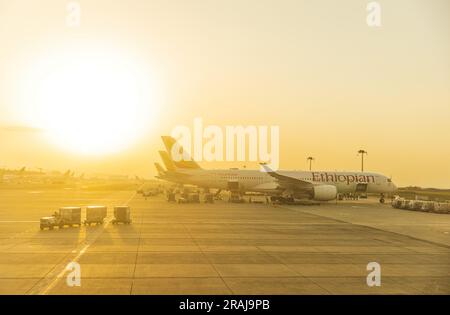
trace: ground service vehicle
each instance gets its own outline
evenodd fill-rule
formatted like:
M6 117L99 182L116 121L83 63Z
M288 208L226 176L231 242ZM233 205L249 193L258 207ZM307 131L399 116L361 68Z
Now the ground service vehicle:
M155 188L148 190L142 192L142 194L144 197L148 197L157 196L159 193L159 189Z
M183 193L181 197L178 199L178 203L199 203L200 201L200 197L198 193Z
M40 220L40 229L43 230L47 227L50 231L51 230L56 226L58 226L58 219L54 216L48 216L46 217L42 217Z
M214 203L214 195L210 193L206 193L204 196L204 202L207 203Z
M229 202L236 203L243 203L244 201L244 200L239 192L232 192L230 193Z

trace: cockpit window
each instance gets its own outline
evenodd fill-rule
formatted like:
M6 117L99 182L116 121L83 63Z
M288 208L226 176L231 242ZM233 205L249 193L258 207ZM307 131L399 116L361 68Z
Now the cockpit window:
M388 177L387 182L391 183L389 182L391 182L393 181L389 178Z

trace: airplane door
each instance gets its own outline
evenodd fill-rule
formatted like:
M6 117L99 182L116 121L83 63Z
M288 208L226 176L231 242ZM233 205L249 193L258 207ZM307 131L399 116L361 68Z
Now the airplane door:
M355 192L360 193L367 192L367 185L368 187L367 183L359 183L356 185L356 189Z

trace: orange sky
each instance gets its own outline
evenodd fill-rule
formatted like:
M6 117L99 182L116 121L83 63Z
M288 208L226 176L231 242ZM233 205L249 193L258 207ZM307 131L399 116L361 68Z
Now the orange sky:
M450 41L450 3L445 0L411 0L379 1L382 9L382 27L375 29L366 25L366 1L266 1L256 0L236 1L114 1L108 0L80 1L82 12L81 25L70 29L65 24L67 1L57 0L26 1L22 0L0 0L0 166L22 166L79 170L150 176L154 174L153 162L158 160L157 150L163 148L159 136L170 132L174 126L181 124L191 126L195 117L203 117L204 124L227 125L279 125L281 136L281 169L305 169L307 155L315 156L315 169L359 169L358 149L363 148L369 152L366 165L368 169L390 175L398 185L418 185L450 188ZM150 78L154 92L144 105L152 109L152 114L140 121L146 128L123 149L113 153L96 156L82 155L68 151L49 140L46 132L35 128L46 128L37 119L39 107L32 106L33 99L27 91L40 84L39 76L29 76L43 59L56 60L74 47L85 52L104 50L128 58ZM221 167L236 166L220 163Z

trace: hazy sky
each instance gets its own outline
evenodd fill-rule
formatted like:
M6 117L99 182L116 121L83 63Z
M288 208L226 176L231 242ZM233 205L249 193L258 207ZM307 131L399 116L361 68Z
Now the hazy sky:
M66 27L66 0L0 0L0 166L22 166L133 174L148 176L154 175L153 162L158 160L157 150L163 148L159 136L170 132L174 126L181 124L192 126L194 117L202 117L205 124L228 125L280 125L281 169L306 169L306 156L315 156L315 169L351 170L359 168L358 149L365 148L368 152L366 169L394 176L392 180L401 185L418 185L450 188L450 2L446 0L400 0L380 1L382 27L370 28L366 22L366 6L370 1L359 0L337 1L328 0L292 1L237 0L215 1L81 0L81 23L79 27ZM152 108L151 116L142 121L149 127L128 148L113 154L91 157L69 152L49 141L29 103L32 88L40 80L29 76L43 59L53 60L73 49L87 52L99 49L129 57L150 78L152 95L145 105ZM82 121L73 128L84 128ZM108 119L108 110L104 116L97 119ZM220 164L223 168L236 165Z

